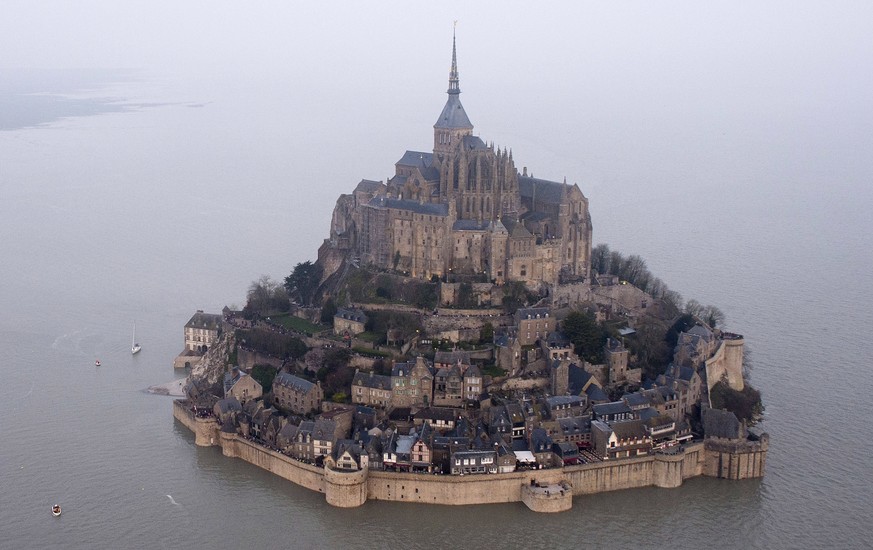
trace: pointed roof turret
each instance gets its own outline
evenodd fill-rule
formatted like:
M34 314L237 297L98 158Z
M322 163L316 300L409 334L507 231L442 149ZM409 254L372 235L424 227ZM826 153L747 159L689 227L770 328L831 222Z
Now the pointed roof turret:
M448 99L446 104L434 126L435 128L450 129L467 129L472 130L473 126L468 117L459 99L460 90L459 85L459 75L457 67L456 42L455 34L453 30L452 62L449 76Z

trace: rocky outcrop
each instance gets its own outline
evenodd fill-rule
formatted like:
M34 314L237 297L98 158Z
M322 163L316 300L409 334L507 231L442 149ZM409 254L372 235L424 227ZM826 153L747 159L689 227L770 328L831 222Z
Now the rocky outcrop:
M215 343L192 369L185 385L195 385L200 388L210 388L215 395L223 395L223 378L236 348L236 339L233 330L224 330Z

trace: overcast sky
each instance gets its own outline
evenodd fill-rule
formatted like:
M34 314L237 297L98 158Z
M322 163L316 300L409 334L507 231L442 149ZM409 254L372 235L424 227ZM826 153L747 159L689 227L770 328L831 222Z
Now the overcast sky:
M453 21L457 20L458 53L463 103L481 138L513 150L518 168L528 165L537 177L577 182L590 199L600 236L609 234L608 217L616 209L615 189L667 192L678 178L696 188L769 184L777 194L805 186L848 185L851 191L870 188L873 115L873 2L577 2L391 2L63 1L5 0L0 4L0 82L5 68L130 68L140 72L146 81L166 88L140 100L180 101L206 105L201 120L185 114L185 129L168 126L167 132L197 132L203 135L177 137L195 158L236 156L232 169L255 174L264 190L276 189L269 181L306 183L318 211L309 212L313 245L326 234L326 220L338 193L349 192L361 178L385 179L405 149L429 150L432 145L432 126L445 101ZM199 174L176 158L186 182L209 181L216 174Z

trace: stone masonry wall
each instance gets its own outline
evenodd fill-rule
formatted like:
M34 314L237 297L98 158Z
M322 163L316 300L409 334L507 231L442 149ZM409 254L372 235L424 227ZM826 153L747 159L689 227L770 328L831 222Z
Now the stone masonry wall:
M454 505L518 502L534 503L533 511L557 511L569 508L567 495L556 494L542 503L543 495L523 495L523 489L532 485L565 487L575 496L650 486L679 487L684 479L700 475L738 479L763 475L767 442L753 442L736 448L712 442L690 444L674 454L658 454L641 457L540 470L517 471L512 473L462 476L445 476L377 471L341 472L315 467L266 448L235 434L218 433L216 422L196 419L178 401L174 403L174 416L184 425L194 431L197 445L220 445L225 456L239 458L311 490L324 493L328 502L334 506L351 507L362 505L367 499Z

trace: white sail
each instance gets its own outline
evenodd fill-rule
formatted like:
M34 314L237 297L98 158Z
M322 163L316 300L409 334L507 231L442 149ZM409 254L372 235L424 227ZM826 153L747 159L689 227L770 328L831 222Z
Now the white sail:
M134 354L138 353L141 349L141 345L136 342L136 329L135 322L134 320L133 331L132 340L131 353Z

